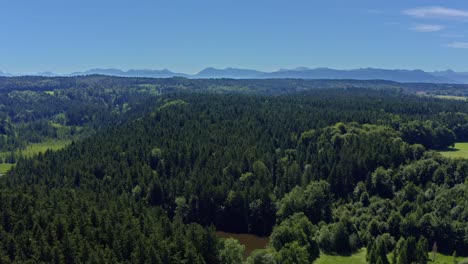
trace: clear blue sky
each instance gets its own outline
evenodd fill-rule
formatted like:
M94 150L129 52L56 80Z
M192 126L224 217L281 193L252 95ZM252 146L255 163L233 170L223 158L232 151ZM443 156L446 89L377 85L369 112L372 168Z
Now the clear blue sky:
M193 73L205 67L239 67L272 70L302 66L313 67L327 67L343 69L368 67L440 70L449 68L460 71L468 71L468 0L303 0L299 1L253 0L169 0L165 1L79 0L0 0L0 71L16 73L32 73L42 71L64 73L92 68L144 68L157 69L168 68L175 71Z

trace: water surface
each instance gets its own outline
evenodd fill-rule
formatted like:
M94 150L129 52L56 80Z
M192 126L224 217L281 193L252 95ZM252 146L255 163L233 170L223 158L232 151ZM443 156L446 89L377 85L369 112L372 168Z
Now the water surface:
M269 237L262 237L251 234L243 234L229 233L221 231L216 231L216 235L219 237L226 238L234 238L238 240L239 240L239 242L245 246L244 259L248 257L252 252L253 251L257 249L262 249L266 248L266 247L269 242Z

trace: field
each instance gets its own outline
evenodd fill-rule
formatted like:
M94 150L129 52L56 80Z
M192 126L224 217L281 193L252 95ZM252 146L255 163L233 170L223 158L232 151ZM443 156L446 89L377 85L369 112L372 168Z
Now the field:
M340 256L326 255L322 253L321 252L320 258L315 261L314 264L335 264L339 263L356 264L367 263L366 260L366 249L362 248L359 252L354 254L350 256Z
M359 252L354 254L350 256L336 256L321 254L319 260L318 258L313 264L342 264L340 263L347 264L363 264L367 263L366 260L366 249L362 248ZM452 256L448 256L440 254L437 254L435 262L432 262L432 253L428 253L429 255L429 259L428 263L439 264L450 264L454 263ZM458 256L457 261L467 260L463 258ZM391 263L392 258L391 254L388 255L388 259Z
M71 142L68 140L49 140L44 142L32 144L27 147L22 151L21 152L22 155L26 157L31 157L37 154L46 152L48 149L53 150L58 150L63 148L68 144Z
M437 95L433 97L435 97L441 99L458 100L466 101L467 99L467 97L460 96L444 95Z
M13 165L14 164L3 163L1 164L0 165L0 174L3 174L7 172Z
M459 142L461 143L455 143L455 146L446 150L440 151L439 154L440 152L443 156L451 158L467 158L468 160L468 142L462 142L464 143Z
M20 156L27 157L31 157L37 154L46 152L48 149L53 150L58 150L63 148L71 142L68 140L50 140L44 142L32 144L28 146L23 150L19 151L15 151L15 155ZM3 174L11 168L14 164L13 164L4 163L0 164L0 174ZM2 159L6 157L11 154L8 152L0 152L0 158Z
M453 256L449 256L440 254L437 254L435 262L432 262L432 255L430 252L429 257L429 262L427 263L445 264L453 264L454 262ZM458 264L460 262L463 260L464 261L468 261L468 258L465 258L459 257L456 259Z

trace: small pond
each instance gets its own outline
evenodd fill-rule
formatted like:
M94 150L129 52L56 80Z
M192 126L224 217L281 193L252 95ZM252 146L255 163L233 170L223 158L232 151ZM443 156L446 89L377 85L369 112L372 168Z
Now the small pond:
M252 252L253 251L257 249L264 249L267 245L269 242L269 237L261 237L251 234L242 234L230 233L219 231L217 231L216 234L218 237L227 238L234 238L238 240L239 240L239 242L245 246L245 249L244 258L247 258Z

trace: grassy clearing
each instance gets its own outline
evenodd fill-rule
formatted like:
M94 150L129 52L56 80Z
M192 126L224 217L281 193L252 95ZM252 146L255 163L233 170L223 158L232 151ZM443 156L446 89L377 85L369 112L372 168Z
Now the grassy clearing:
M240 92L249 92L249 88L241 86L211 86L208 88L210 91L221 92L233 92L231 91Z
M459 142L461 143L455 143L455 146L452 148L447 149L439 152L440 153L444 156L446 157L453 158L467 158L468 160L468 142L462 142L464 143Z
M46 152L48 149L53 150L58 150L63 148L69 144L71 140L51 140L43 142L32 144L28 146L25 150L22 151L22 154L27 157L31 157L37 154Z
M356 264L367 263L366 260L366 250L367 249L363 248L356 253L349 256L340 256L328 255L321 253L319 259L318 259L313 263L316 264L335 264L339 263Z
M68 145L72 141L68 140L51 140L43 142L32 144L26 147L26 149L20 151L18 150L14 152L15 156L31 157L40 153L43 153L50 149L51 150L58 150L63 148ZM6 163L0 163L0 174L4 174L15 164ZM0 159L3 159L7 157L12 154L9 152L0 152Z
M437 95L433 97L435 97L441 99L456 100L467 101L467 97L461 96L444 95Z
M45 153L48 149L53 150L58 150L63 148L67 146L70 142L70 140L50 140L39 143L32 144L28 146L22 151L21 152L24 157L31 157L40 153Z
M350 256L338 256L328 255L321 253L320 257L313 264L342 264L340 263L347 264L363 264L367 263L366 260L366 248L363 248L358 252ZM432 253L430 252L428 253L429 259L428 263L439 264L450 264L454 263L452 256L443 255L438 253L436 256L435 262L432 261ZM461 257L457 257L457 262L464 260L468 260ZM391 263L392 258L392 254L388 254L388 259Z
M28 146L23 150L17 150L15 151L15 155L20 155L24 157L31 157L40 153L45 153L48 149L53 150L58 150L63 148L68 145L71 141L69 140L50 140L43 142L39 143L35 143ZM9 153L11 152L0 152L0 158L4 158L11 154Z
M429 253L429 259L428 263L441 264L453 264L454 262L454 260L452 256L437 254L436 257L435 262L432 262L432 253ZM468 261L468 258L459 257L458 256L456 260L458 262L456 263L463 261L461 260Z
M188 103L182 100L174 100L172 101L166 102L166 103L159 108L159 109L163 109L174 105L185 105Z
M14 164L3 163L1 164L0 165L0 174L5 174Z

